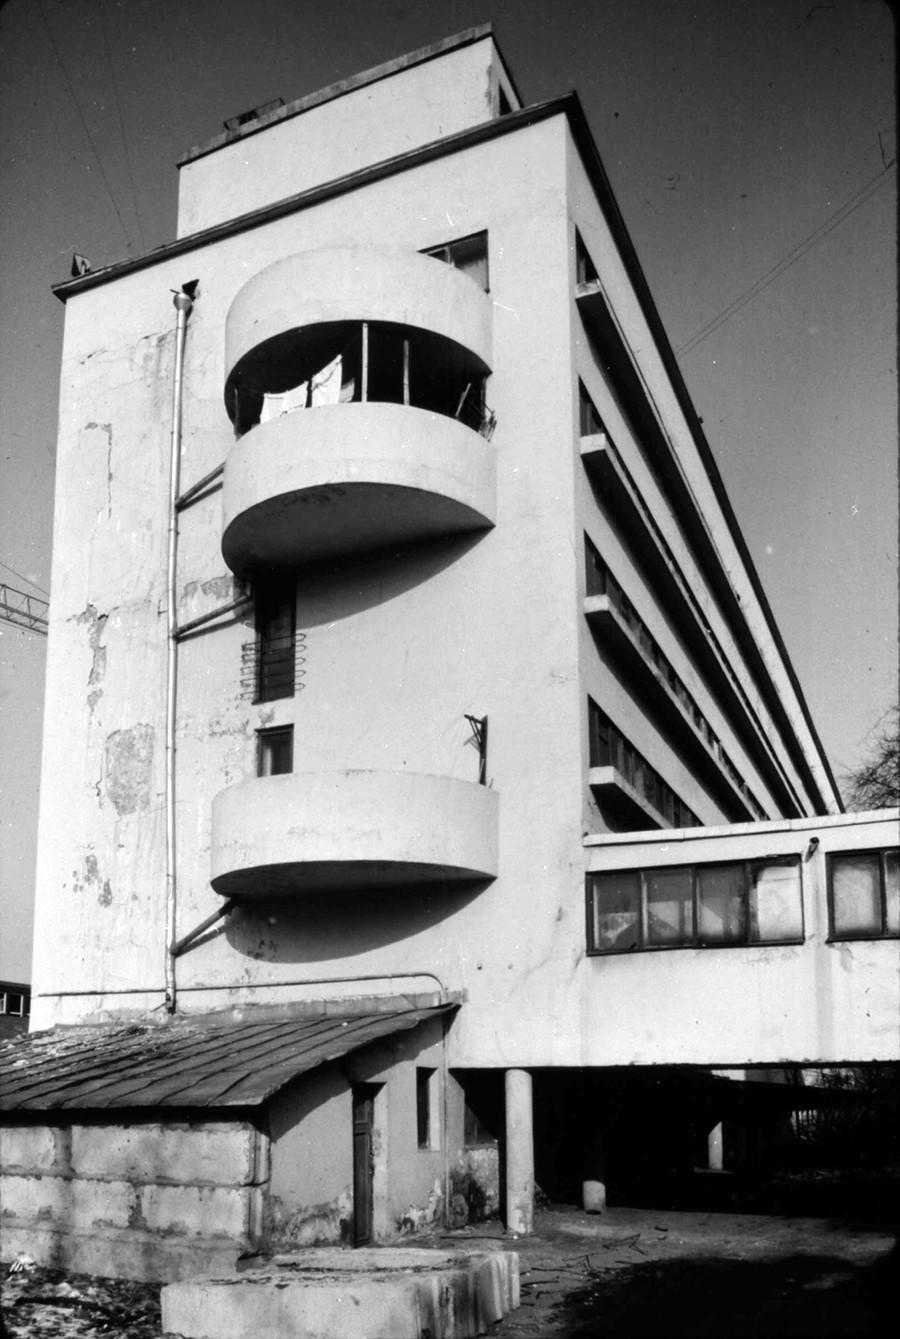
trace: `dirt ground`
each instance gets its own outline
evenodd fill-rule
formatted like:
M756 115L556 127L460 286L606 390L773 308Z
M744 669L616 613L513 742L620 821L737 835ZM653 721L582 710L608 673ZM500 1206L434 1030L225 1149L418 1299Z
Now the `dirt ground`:
M420 1245L510 1249L520 1252L522 1306L490 1331L491 1339L671 1339L682 1336L776 1339L780 1336L868 1338L895 1333L900 1265L895 1233L883 1223L846 1219L619 1208L600 1216L553 1207L538 1212L535 1235L517 1240L507 1237L497 1223L416 1241ZM160 1330L159 1287L44 1270L10 1274L4 1269L0 1339L175 1339Z

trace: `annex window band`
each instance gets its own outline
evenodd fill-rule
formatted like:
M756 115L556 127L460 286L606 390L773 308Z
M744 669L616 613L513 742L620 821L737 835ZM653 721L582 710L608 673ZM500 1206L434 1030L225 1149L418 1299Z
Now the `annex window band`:
M804 939L801 866L799 857L790 857L596 873L587 875L587 930L589 954L630 953L636 950L695 947L702 948L800 942Z

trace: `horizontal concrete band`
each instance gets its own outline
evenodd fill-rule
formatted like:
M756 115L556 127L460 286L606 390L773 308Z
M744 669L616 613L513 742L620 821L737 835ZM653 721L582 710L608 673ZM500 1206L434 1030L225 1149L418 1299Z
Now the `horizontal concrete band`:
M4 1174L35 1175L148 1184L238 1187L256 1182L255 1133L250 1127L237 1124L198 1124L190 1128L173 1125L135 1124L127 1127L114 1124L90 1125L75 1124L6 1126L0 1132L0 1167ZM62 1121L66 1121L66 1113L58 1113Z
M233 445L225 467L223 501L223 554L231 569L241 573L255 565L293 566L298 562L491 526L496 517L496 453L484 438L455 419L413 407L388 403L366 402L298 410L254 427Z
M496 877L498 862L498 794L490 788L453 778L398 771L330 771L300 773L247 780L217 794L212 805L211 880L216 891L230 896L266 893L269 879L281 869L290 873L289 881L299 893L317 887L368 886Z
M250 1221L259 1219L262 1189L249 1187L237 1188L176 1186L148 1183L137 1185L124 1181L6 1175L0 1176L0 1222L5 1227L17 1223L22 1226L45 1221L56 1229L79 1232L111 1229L125 1231L135 1227L176 1237L209 1237L235 1238L243 1236Z
M96 1275L101 1277L148 1278L172 1281L193 1277L212 1268L233 1269L240 1254L255 1244L251 1237L180 1237L130 1228L122 1230L107 1228L80 1231L13 1220L0 1220L0 1259L9 1262L19 1253L28 1254L40 1265Z
M327 323L349 321L383 321L417 328L444 336L475 355L486 371L491 369L492 306L489 297L472 279L440 260L399 248L377 247L322 248L296 254L266 267L244 285L231 305L226 321L226 380L244 356L269 339L294 329Z

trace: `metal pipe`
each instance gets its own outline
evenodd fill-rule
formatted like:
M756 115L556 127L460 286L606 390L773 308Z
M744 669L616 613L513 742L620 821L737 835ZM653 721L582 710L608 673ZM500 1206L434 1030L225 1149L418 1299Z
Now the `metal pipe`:
M173 301L176 310L175 353L171 432L167 554L167 650L165 768L166 864L165 919L165 1005L170 1014L176 1011L176 991L174 946L176 925L175 773L177 664L176 583L177 537L177 501L179 493L182 425L184 352L187 322L193 304L186 292L175 293Z
M217 618L244 606L251 602L252 596L244 595L207 613L176 627L174 635L178 640L190 632Z
M199 494L210 484L223 474L225 466L224 462L216 467L196 483L189 488L176 499L175 505L178 510L185 508Z
M172 957L176 958L209 928L230 913L237 905L234 899L229 899L224 905L206 918L187 934L172 945Z
M436 981L441 995L441 1003L448 1003L448 989L435 973L428 971L409 971L411 972L372 974L346 977L341 976L317 978L294 978L252 983L246 982L183 986L182 991L200 991L274 988L292 986L334 984L350 984L360 981L393 980L410 980L423 977ZM54 998L122 994L146 994L158 992L161 987L133 987L120 989L102 989L90 991L74 990L37 992L34 998Z

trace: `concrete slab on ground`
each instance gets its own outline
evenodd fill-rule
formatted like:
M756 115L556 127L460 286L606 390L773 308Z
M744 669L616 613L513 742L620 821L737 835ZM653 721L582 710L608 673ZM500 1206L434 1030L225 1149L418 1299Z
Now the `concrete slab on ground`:
M419 1339L426 1333L433 1339L474 1339L519 1305L518 1255L510 1251L375 1248L358 1250L314 1249L275 1258L264 1268L205 1276L165 1286L161 1297L163 1330L191 1339L325 1339Z

